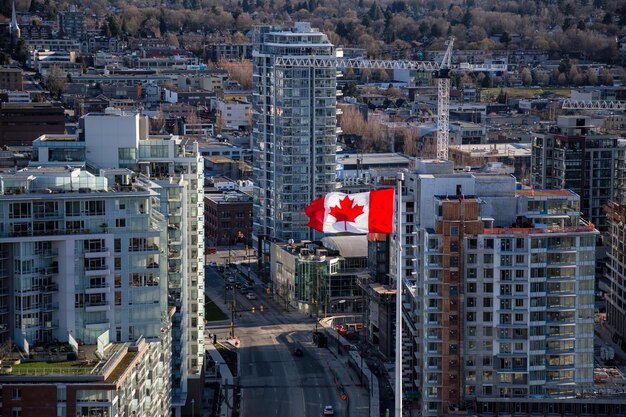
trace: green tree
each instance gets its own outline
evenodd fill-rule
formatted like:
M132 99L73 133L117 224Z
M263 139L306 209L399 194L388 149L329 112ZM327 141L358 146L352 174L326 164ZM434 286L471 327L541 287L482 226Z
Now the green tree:
M508 32L504 31L500 36L499 42L508 46L508 45L511 41L512 40L510 35Z
M367 14L368 14L369 18L373 21L382 19L384 16L383 12L380 6L377 1L375 1L370 8Z
M121 34L121 30L117 17L113 16L114 15L109 15L107 18L107 23L109 30L110 36L116 38L120 36Z
M497 97L496 100L499 104L507 104L508 100L508 94L501 88Z
M13 58L20 63L25 64L28 58L29 54L28 45L25 39L20 38L17 43L13 51Z

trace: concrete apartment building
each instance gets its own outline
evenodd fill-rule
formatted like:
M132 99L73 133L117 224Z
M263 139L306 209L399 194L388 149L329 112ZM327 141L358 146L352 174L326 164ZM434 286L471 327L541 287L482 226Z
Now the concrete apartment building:
M610 289L606 297L607 305L607 322L614 332L615 341L623 346L626 341L626 290L624 278L626 273L626 249L625 245L626 239L626 204L610 201L607 205L606 211L608 220L608 239L605 240L607 248L606 276Z
M216 127L221 130L242 130L251 128L252 106L249 102L236 100L227 101L218 99L214 101L214 106L217 113L217 118Z
M608 223L602 207L612 198L623 176L619 163L624 157L626 143L616 135L598 134L591 125L589 116L559 116L556 126L549 127L547 131L535 134L532 141L531 171L531 185L536 188L570 189L580 195L583 216L594 224L602 233L608 229Z
M195 398L201 398L194 391L201 388L201 373L204 356L203 308L204 300L204 227L202 158L198 151L197 143L184 141L174 136L148 136L148 121L146 117L135 114L127 114L113 109L101 114L90 114L79 119L79 133L75 136L43 136L34 143L34 166L68 165L83 166L97 170L106 167L114 172L118 170L129 171L146 180L154 183L155 203L164 219L162 230L167 234L163 237L162 254L167 253L166 262L159 262L159 256L154 256L148 264L158 269L161 277L167 277L167 287L164 291L168 306L177 308L172 318L172 404L175 415L190 414L188 393L193 390ZM121 229L132 227L134 219L130 217L107 222L107 227ZM120 210L128 210L127 201L119 201ZM141 247L152 248L151 244L136 242ZM146 210L146 206L139 206L139 210ZM142 281L149 278L141 276Z
M167 256L160 250L166 242L166 221L159 208L156 183L136 177L134 173L125 169L101 170L97 176L79 167L48 166L25 168L14 173L4 174L0 180L0 211L3 225L0 231L0 337L3 344L14 343L22 352L21 364L8 359L21 359L16 353L3 353L3 372L0 376L3 416L79 415L141 415L146 413L164 417L171 415L171 314L176 310L168 309L166 272ZM61 344L70 350L60 349Z
M61 36L76 40L80 40L86 35L85 20L85 16L83 12L77 10L76 5L71 5L69 9L66 11L59 13L59 24Z
M336 145L336 70L335 66L305 67L276 64L277 58L323 58L334 57L335 51L327 36L305 23L296 23L293 29L271 26L257 27L254 34L253 51L253 90L254 98L253 133L254 229L255 241L265 236L285 241L292 239L298 241L313 238L313 231L304 225L308 222L303 210L312 200L335 189L336 173L335 159Z
M507 174L453 172L451 162L421 160L407 176L403 218L406 231L403 274L406 291L404 297L403 379L406 391L420 390L422 399L412 404L425 416L441 416L472 407L481 414L493 413L517 403L521 404L519 412L529 412L532 398L571 398L590 389L593 384L593 336L595 245L597 230L579 217L579 196L568 190L516 190L515 179Z

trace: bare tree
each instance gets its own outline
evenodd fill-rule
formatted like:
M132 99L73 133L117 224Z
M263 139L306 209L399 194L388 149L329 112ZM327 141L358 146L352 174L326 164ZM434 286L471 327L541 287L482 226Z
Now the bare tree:
M250 89L252 86L252 65L251 61L247 60L235 61L228 61L223 59L218 62L219 66L227 70L229 75L229 78L238 82L243 88Z

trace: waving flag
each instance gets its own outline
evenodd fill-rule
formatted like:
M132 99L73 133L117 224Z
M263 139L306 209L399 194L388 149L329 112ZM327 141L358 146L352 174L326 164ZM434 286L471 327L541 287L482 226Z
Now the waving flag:
M389 234L393 232L394 196L394 189L390 188L363 193L353 194L348 194L333 192L313 201L304 211L310 220L307 226L324 233L336 233L347 232L360 234L373 233L385 233Z

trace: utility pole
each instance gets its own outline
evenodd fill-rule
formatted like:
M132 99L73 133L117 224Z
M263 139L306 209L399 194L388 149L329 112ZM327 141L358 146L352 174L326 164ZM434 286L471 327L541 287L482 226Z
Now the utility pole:
M235 337L235 324L236 302L236 296L235 287L236 286L232 285L232 290L231 311L231 317L230 330L231 338Z

